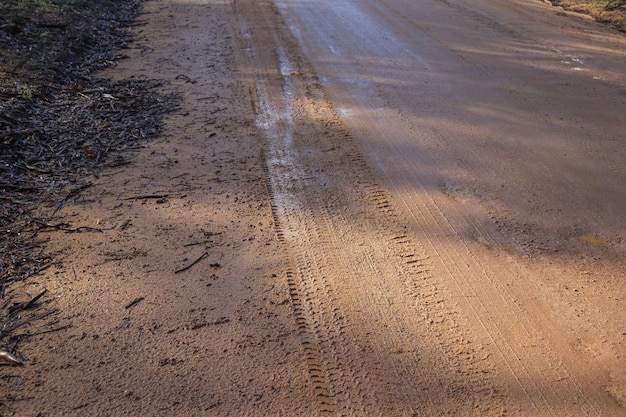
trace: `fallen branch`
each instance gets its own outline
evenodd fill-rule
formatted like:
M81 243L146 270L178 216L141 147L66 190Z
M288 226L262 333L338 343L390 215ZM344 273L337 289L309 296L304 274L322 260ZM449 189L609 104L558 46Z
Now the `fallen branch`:
M32 333L26 333L12 336L15 338L31 337L51 333L68 329L72 327L72 324L68 324L62 326L50 329Z
M174 273L177 274L188 270L204 259L209 256L209 252L205 252L197 259L189 265L185 267L175 271Z
M78 232L85 231L103 232L104 229L87 226L71 227L71 225L67 223L61 223L53 224L47 223L41 220L33 218L34 222L41 226L30 231L45 231L45 229L55 229L61 231L76 233Z
M10 308L9 309L9 315L11 315L15 312L19 310L27 310L35 304L42 296L46 294L47 290L45 288L41 293L31 299L30 301L17 304Z
M1 360L8 363L16 365L22 365L22 363L18 358L6 351L2 350L0 350L0 360Z
M170 196L169 194L156 194L154 195L143 195L125 198L124 200L132 200L151 199L164 199Z
M145 299L144 297L138 297L125 306L125 309L129 309L136 305L137 304L141 301Z

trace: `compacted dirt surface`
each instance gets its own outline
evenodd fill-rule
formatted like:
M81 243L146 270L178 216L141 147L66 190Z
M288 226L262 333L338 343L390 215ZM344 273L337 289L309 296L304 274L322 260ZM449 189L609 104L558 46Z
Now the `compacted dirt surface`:
M22 284L35 295L44 287L61 315L53 332L42 331L20 347L23 366L2 366L2 415L29 416L445 416L626 416L626 118L626 39L622 33L540 2L481 0L464 1L352 0L153 0L146 3L128 57L103 75L118 80L162 80L164 93L180 95L180 107L168 117L163 136L130 156L133 164L105 170L57 213L82 233L50 232L48 247L61 258L43 274Z

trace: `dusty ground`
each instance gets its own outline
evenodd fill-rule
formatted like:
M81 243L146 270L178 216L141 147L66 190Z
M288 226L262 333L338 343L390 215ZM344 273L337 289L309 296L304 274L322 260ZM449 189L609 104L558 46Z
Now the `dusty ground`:
M285 262L275 235L269 196L261 160L262 139L257 135L246 91L237 79L234 53L222 4L197 3L149 2L142 18L150 22L139 30L137 44L150 45L146 55L141 46L129 51L131 58L107 75L120 79L158 78L169 81L169 88L186 99L179 112L169 119L167 139L153 143L127 167L106 172L82 193L75 206L65 207L61 213L72 223L106 230L102 233L50 233L50 248L61 249L65 258L49 271L49 276L25 282L30 289L48 288L62 314L60 325L70 324L70 329L33 338L25 368L3 368L3 415L251 415L257 410L278 410L289 415L299 414L312 402L295 320L292 315L287 286L284 278ZM175 273L203 255L204 259L187 271Z
M610 112L586 114L596 94L620 109L624 99L624 38L580 20L594 42L587 49L583 34L570 42L585 51L585 69L602 80L579 79L564 71L583 61L540 21L517 32L506 30L536 8L500 9L486 1L469 5L429 1L423 17L404 2L363 2L360 6L289 2L155 0L147 3L130 57L105 75L118 79L163 79L166 90L183 95L180 109L169 118L165 137L133 156L133 165L104 172L60 212L74 225L98 228L103 232L50 233L50 249L62 251L63 259L40 277L23 283L33 295L46 287L61 315L56 331L33 337L25 351L25 367L2 367L2 415L32 416L143 415L194 416L225 415L292 416L345 415L616 416L625 415L624 238L624 124ZM501 47L456 33L452 22L463 14L484 33L502 42ZM396 21L397 9L411 18L391 31L375 22ZM572 90L584 91L589 101L574 107ZM511 31L516 53L506 48ZM503 132L511 135L501 143L493 138ZM604 149L587 138L603 138ZM563 94L548 93L557 82ZM502 75L516 66L515 79ZM559 20L566 37L569 21Z

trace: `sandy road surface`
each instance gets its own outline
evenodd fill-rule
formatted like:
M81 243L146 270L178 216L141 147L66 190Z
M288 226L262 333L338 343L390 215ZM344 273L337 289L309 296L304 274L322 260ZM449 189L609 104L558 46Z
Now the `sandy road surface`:
M306 326L303 339L315 335L309 367L325 369L320 384L332 412L386 414L459 415L513 413L524 415L623 415L624 287L626 206L624 92L625 37L586 22L562 16L540 4L525 2L491 2L327 1L305 2L284 0L273 5L236 1L244 63L252 75L259 123L268 136L267 165L274 195L275 213L299 277L291 285ZM311 300L299 304L306 293Z
M76 222L98 222L106 231L93 235L52 236L52 247L67 248L65 259L45 285L56 293L69 331L43 335L30 364L7 379L12 394L7 413L23 415L140 415L623 416L626 412L626 322L624 310L626 267L626 119L626 37L584 20L561 15L541 2L364 0L270 1L157 0L148 3L136 48L111 76L162 78L184 96L180 112L170 118L167 136L138 154L132 168L103 175L66 215ZM168 193L165 199L138 198ZM191 269L175 273L199 258Z

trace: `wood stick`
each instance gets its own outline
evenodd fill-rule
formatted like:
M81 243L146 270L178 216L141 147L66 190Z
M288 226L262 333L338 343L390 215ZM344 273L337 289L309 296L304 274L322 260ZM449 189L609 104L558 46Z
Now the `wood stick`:
M197 259L189 265L174 272L176 274L183 272L189 269L198 263L202 260L209 256L209 252L205 252Z

